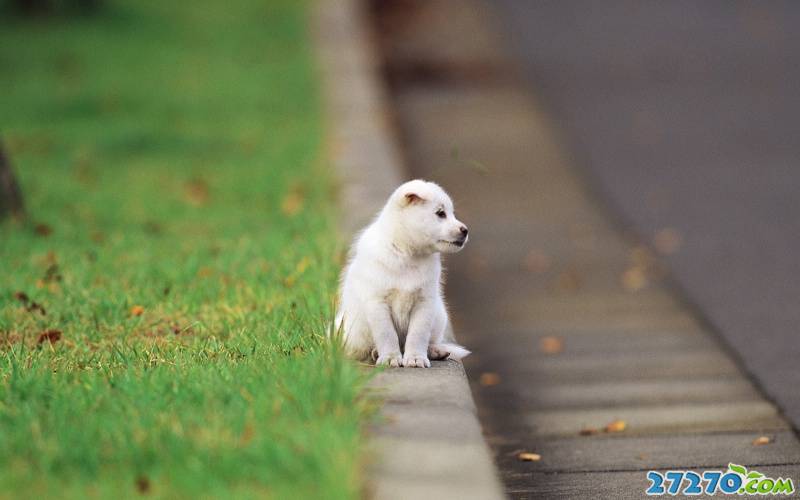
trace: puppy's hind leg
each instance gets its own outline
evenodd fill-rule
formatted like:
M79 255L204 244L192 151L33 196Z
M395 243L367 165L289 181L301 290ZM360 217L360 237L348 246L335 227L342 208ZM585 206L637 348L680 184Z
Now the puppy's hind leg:
M429 344L427 349L428 353L428 357L432 360L442 360L447 359L449 355L449 351L445 350L442 345L445 332L449 321L446 308L440 297L437 297L436 303L434 308L433 317L432 333Z
M460 360L472 353L462 346L454 343L440 343L438 344L431 344L428 348L428 354L430 359L435 360L442 360L449 359Z
M453 359L458 360L463 358L470 354L470 351L452 341L453 337L447 311L443 301L439 300L436 312L433 333L428 349L428 357L432 360L438 360Z

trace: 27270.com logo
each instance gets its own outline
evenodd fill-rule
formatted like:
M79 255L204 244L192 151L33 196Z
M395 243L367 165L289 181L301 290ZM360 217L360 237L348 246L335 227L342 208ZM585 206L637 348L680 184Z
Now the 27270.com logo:
M646 491L646 495L657 496L666 494L671 495L699 495L703 493L710 495L720 494L729 495L792 495L795 491L795 486L791 478L770 478L755 470L748 471L744 466L730 463L727 471L709 470L700 472L675 470L663 473L656 471L648 471L647 475L650 485Z

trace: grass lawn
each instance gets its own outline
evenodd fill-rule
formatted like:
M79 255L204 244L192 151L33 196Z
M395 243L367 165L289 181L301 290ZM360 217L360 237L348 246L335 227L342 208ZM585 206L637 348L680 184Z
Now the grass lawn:
M321 151L321 116L306 26L307 3L290 0L107 1L97 16L24 20L0 16L0 134L11 152L32 221L0 223L0 497L197 497L353 498L360 493L361 426L371 409L359 396L365 376L324 341L339 264L332 185Z

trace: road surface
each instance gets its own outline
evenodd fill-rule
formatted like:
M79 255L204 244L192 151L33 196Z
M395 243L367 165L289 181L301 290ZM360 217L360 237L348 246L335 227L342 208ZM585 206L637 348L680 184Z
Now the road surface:
M798 426L800 422L800 234L800 29L800 2L683 1L631 1L623 2L498 0L495 4L507 40L524 62L527 79L545 101L578 165L589 171L599 189L621 217L647 239L665 228L674 228L681 241L680 248L667 258L678 284L738 354L747 370Z

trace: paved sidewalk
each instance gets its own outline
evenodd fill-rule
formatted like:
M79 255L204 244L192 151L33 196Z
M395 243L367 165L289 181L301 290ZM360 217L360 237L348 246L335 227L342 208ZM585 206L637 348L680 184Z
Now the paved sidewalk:
M508 493L514 498L641 498L648 484L644 471L653 468L725 468L731 461L796 479L800 474L800 443L776 408L754 387L721 344L662 281L664 271L647 250L613 224L605 208L595 200L561 148L538 102L519 81L494 33L486 3L459 0L405 2L393 11L391 2L379 15L398 122L414 174L440 182L452 193L460 219L470 225L471 241L463 253L448 260L448 296L460 340L475 352L466 362L484 428L494 450ZM614 420L625 420L626 430L608 434L601 430ZM520 450L541 454L541 461L527 463L516 458ZM752 440L765 434L773 443L755 447ZM579 436L584 429L601 429L596 435Z

